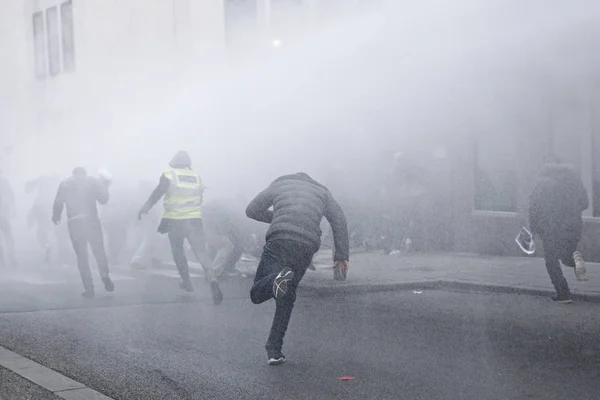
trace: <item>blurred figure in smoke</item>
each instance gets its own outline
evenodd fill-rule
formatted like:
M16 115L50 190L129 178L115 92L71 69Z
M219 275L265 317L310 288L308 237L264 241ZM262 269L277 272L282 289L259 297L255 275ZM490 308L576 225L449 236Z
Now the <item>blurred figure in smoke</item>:
M53 247L59 261L65 261L63 252L65 247L64 242L64 236L52 225L51 218L51 212L48 206L53 201L56 191L56 189L60 182L57 177L45 175L26 183L25 190L27 194L35 193L33 204L27 216L28 225L31 229L35 224L37 240L44 252L44 259L47 263L51 262L52 251Z
M266 243L249 297L255 305L274 298L276 302L276 309L269 337L266 346L269 365L277 365L286 361L282 351L283 341L291 316L296 297L296 289L321 244L321 233L320 224L323 217L328 220L333 231L334 241L334 259L337 268L347 270L349 257L349 241L347 224L344 212L327 188L303 173L279 177L265 190L250 202L246 210L247 217L271 225L266 235Z
M216 271L220 274L230 274L235 272L237 264L246 248L246 234L249 232L245 232L246 219L243 213L243 203L239 202L224 200L220 200L211 202L204 207L204 219L207 229L213 234L226 240L211 240L212 246L210 246Z
M570 303L571 299L569 287L561 269L560 262L567 266L572 267L578 280L585 280L585 265L581 254L576 250L581 238L583 225L582 212L589 207L588 195L583 183L572 167L560 164L558 159L552 155L544 168L541 178L531 194L529 210L530 227L532 232L539 235L543 242L545 262L548 273L557 293L553 300L560 303Z
M216 272L213 268L212 261L208 254L202 216L203 186L200 176L191 169L191 159L188 153L180 150L173 158L169 164L171 169L163 173L156 188L138 214L138 219L149 212L156 203L164 196L163 203L165 211L158 228L159 233L167 233L171 244L172 254L182 280L182 288L189 292L194 291L189 273L189 266L185 253L184 244L187 240L194 254L204 269L206 280L210 282L214 304L221 304L223 297Z
M4 248L2 245L2 241L0 239L0 265L8 261L4 258L7 258L10 265L15 266L17 265L15 254L15 248L14 239L12 231L11 221L16 215L16 205L14 192L8 180L2 175L2 171L0 169L0 231L4 244ZM6 250L6 254L2 253L5 248Z
M123 255L127 249L128 239L134 222L137 209L135 202L136 197L132 194L130 189L119 183L115 185L114 181L111 186L111 203L102 209L101 218L106 238L107 254L110 266L116 266L120 264Z
M162 239L156 230L160 217L159 213L153 209L148 212L148 216L139 222L136 230L139 235L136 242L138 243L136 249L130 262L131 267L135 269L144 269L151 266L161 265L159 250L163 247L161 245ZM154 184L150 182L144 181L139 183L139 191L145 193L152 191Z
M389 218L387 220L384 249L387 254L400 252L402 248L408 254L414 240L420 236L420 230L422 230L424 198L425 191L423 182L425 175L423 170L414 159L410 159L399 151L394 157L394 163L390 173L386 193L387 210Z
M56 226L61 220L63 209L66 205L69 233L77 258L78 266L85 290L83 297L94 297L94 289L92 277L89 265L88 247L89 243L97 263L100 274L106 290L110 292L114 291L114 285L109 276L109 267L104 245L102 226L98 215L97 204L106 205L109 199L109 190L110 180L105 177L97 178L89 177L83 167L74 168L73 176L63 181L59 186L54 203L52 220Z

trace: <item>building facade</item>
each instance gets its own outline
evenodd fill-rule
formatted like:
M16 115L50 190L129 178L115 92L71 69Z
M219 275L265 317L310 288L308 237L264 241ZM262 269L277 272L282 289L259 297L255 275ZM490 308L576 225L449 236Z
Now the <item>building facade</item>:
M210 81L216 73L231 67L250 55L259 55L299 35L327 13L317 14L316 0L134 0L106 2L74 0L28 0L23 2L6 1L0 5L1 45L11 62L3 64L0 76L3 92L0 96L0 118L5 146L14 146L13 158L22 158L35 153L34 159L42 159L48 147L64 140L63 152L74 155L81 147L96 147L99 153L112 147L102 139L116 134L129 135L139 124L134 115L143 115L152 110L160 111L164 104L164 99L174 95L173 88L183 86L188 81Z

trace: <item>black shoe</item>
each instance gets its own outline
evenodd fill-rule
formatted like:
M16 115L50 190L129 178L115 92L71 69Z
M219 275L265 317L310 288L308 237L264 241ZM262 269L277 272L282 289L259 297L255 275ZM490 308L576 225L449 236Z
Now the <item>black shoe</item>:
M294 277L294 272L290 268L286 267L278 274L274 282L273 287L273 295L276 300L280 299L286 295L288 291L288 284Z
M95 297L95 295L94 290L87 290L82 293L82 297L90 299Z
M180 282L180 288L186 291L187 292L193 292L194 290L193 286L190 279L189 278L187 279L182 279Z
M114 292L115 289L114 284L110 278L111 277L104 277L103 279L102 277L103 284L104 282L105 290L108 292Z
M212 280L210 284L212 293L213 301L215 305L219 305L222 303L223 299L223 294L220 288L218 281L215 279L216 280Z
M268 365L274 366L283 364L286 360L285 357L281 351L269 351L268 354Z
M572 303L572 299L571 299L570 295L556 295L552 296L552 301L553 301L560 304L567 304Z

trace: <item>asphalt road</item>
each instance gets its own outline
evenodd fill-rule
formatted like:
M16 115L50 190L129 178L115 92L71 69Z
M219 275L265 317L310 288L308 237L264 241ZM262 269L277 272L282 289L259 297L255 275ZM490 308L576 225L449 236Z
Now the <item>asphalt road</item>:
M26 379L4 368L0 367L0 399L5 400L60 400L60 398L52 393L30 382Z
M299 297L284 350L289 363L278 367L268 367L263 347L273 310L273 304L254 306L240 293L217 307L199 297L198 301L65 309L0 314L0 344L116 399L400 399L423 400L597 399L600 392L600 315L596 304L555 305L546 299L527 296L430 291L417 294L410 291L343 297ZM342 376L354 376L354 380L346 382L336 379Z

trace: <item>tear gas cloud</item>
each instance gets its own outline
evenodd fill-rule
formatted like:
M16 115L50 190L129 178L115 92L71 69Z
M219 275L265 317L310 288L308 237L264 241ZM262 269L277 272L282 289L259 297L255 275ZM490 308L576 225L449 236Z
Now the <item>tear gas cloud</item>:
M27 134L10 141L14 148L9 160L11 179L18 191L18 182L51 172L65 177L75 165L84 165L92 172L101 167L109 168L116 182L129 186L143 179L156 181L175 150L188 150L208 189L207 197L214 198L242 193L251 196L278 175L303 170L323 180L329 167L340 166L363 177L382 173L374 168L385 151L404 148L436 146L436 141L473 133L483 126L514 127L513 116L524 108L535 125L541 117L536 106L562 85L586 85L590 72L598 67L598 40L585 32L600 13L600 3L590 0L573 3L551 0L512 1L492 0L483 2L463 1L382 2L359 13L344 13L324 27L306 30L267 52L262 49L229 66L207 59L202 66L187 63L183 56L166 66L161 56L142 67L126 59L128 54L115 53L109 63L125 67L87 75L91 81L77 84L92 87L85 98L70 98L69 92L48 101L64 104L82 104L70 111L69 123L54 128L50 119L44 127L46 137L33 141ZM351 183L369 191L368 178Z

